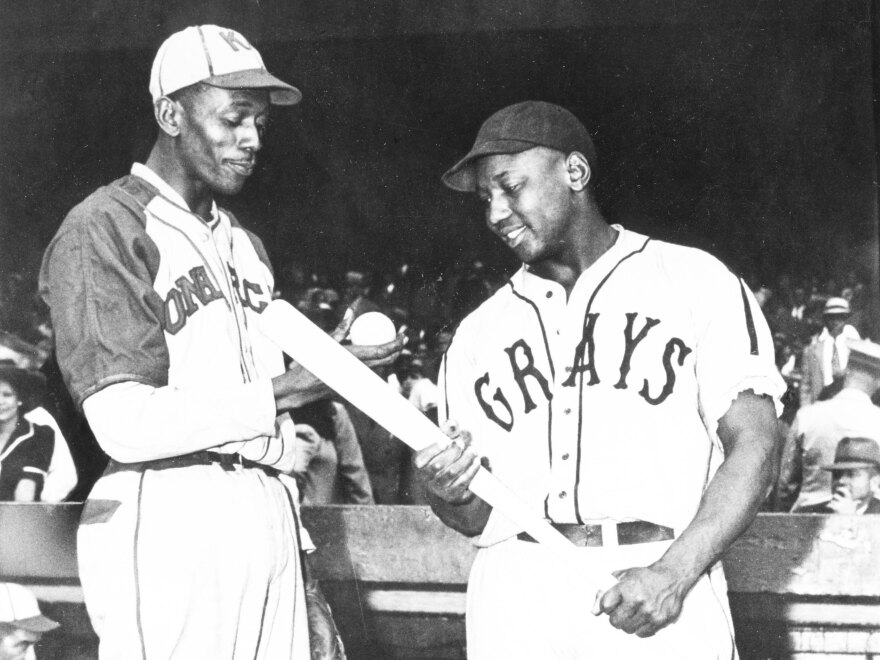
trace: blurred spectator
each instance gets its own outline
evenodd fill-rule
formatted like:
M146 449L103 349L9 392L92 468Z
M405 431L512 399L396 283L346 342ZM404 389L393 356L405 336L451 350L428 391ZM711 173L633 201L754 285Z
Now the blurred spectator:
M395 366L395 373L399 386L399 392L412 404L436 424L437 420L438 390L436 384L426 377L425 373L424 364L421 359L408 355L404 352L398 360Z
M872 403L870 397L880 386L880 345L866 341L852 341L850 345L849 362L843 388L834 398L801 408L797 413L783 445L780 473L776 493L777 510L786 510L817 504L827 498L831 485L830 474L822 467L832 462L838 442L845 437L866 437L880 441L880 409Z
M18 584L10 583L0 583L0 660L36 660L34 645L42 639L44 634L59 627L58 623L42 615L36 598L28 589Z
M340 504L374 504L371 486L355 431L346 409L343 405L329 399L325 399L294 409L291 413L296 425L296 437L297 447L294 474L301 489L302 503L309 505Z
M40 372L18 368L10 363L0 365L0 501L39 502L50 465L55 443L55 434L51 427L32 423L23 415L34 408L46 383Z
M847 323L851 309L848 301L840 297L830 297L825 303L823 313L823 330L804 350L802 360L802 375L800 391L800 405L804 406L828 396L827 388L839 387L846 368L849 354L848 340L859 340L860 336L857 330Z
M373 292L370 277L366 274L360 271L350 270L345 273L343 290L340 304L344 307L351 305L355 300L362 299L358 306L359 313L364 313L370 311L379 311L379 305L373 300L372 296Z
M833 463L822 466L822 470L831 471L831 498L817 504L796 508L793 512L800 513L835 514L880 514L880 500L876 496L880 487L880 446L874 439L845 437L841 440L836 449Z
M436 384L426 377L422 360L404 351L395 364L395 374L400 394L408 399L411 404L430 419L433 423L437 425L439 393ZM425 477L419 472L413 469L410 458L412 452L407 446L406 461L401 465L400 502L408 504L429 504L425 482Z

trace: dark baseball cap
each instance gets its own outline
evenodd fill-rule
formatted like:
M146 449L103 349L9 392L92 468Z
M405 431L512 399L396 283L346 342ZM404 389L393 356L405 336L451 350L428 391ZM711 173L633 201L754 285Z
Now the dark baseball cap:
M560 106L550 103L538 101L525 101L501 109L488 118L479 129L474 145L469 152L442 176L443 183L450 188L463 192L473 192L476 187L476 178L473 166L476 160L487 155L520 153L541 146L557 150L567 154L577 150L586 157L591 168L595 169L596 153L592 139L583 124L571 112Z

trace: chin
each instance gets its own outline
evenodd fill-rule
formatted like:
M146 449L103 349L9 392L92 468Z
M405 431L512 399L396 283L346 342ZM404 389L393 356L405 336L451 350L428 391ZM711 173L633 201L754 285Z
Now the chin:
M214 193L223 196L233 196L239 193L243 189L245 182L244 180L240 181L234 181L214 182L211 188Z

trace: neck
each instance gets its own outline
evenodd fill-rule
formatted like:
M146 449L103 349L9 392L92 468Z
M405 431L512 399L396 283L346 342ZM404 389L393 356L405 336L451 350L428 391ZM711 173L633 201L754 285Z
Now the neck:
M16 415L8 419L0 421L0 436L7 437L14 431L18 424L19 420L19 415Z
M213 200L213 196L209 188L201 181L190 176L180 164L180 160L176 157L174 144L160 138L155 144L145 164L175 190L185 201L190 211L206 222L210 219Z
M536 264L529 269L541 277L555 281L563 286L569 295L578 278L615 244L619 233L608 224L595 205L590 202L579 215L579 220L565 240L565 246L558 256Z

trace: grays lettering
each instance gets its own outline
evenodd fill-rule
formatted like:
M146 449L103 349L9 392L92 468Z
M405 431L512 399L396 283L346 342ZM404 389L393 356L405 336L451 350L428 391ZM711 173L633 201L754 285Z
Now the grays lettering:
M672 366L672 355L676 348L678 349L678 366L683 366L685 358L692 350L684 344L681 339L673 337L668 342L665 348L662 360L667 379L660 393L657 397L651 397L649 393L649 385L647 379L644 380L643 387L639 394L649 403L653 405L658 405L667 399L673 390L676 378L675 372Z
M575 355L570 374L562 386L569 387L575 386L576 376L585 371L590 371L590 379L587 384L592 386L601 382L594 366L594 360L595 348L593 335L595 326L599 315L598 313L591 313L587 315L587 320L581 340L576 348ZM586 351L588 362L584 364L584 355Z
M175 281L176 288L169 289L164 305L165 309L165 330L173 335L180 331L185 325L188 318L194 314L199 308L205 306L214 300L223 299L223 295L212 283L203 266L196 266L189 271L189 278L182 276Z
M591 313L587 315L581 340L576 348L571 373L561 385L565 387L575 386L577 374L589 373L588 386L595 386L601 382L595 359L596 351L611 351L615 355L622 345L622 352L615 389L627 390L634 359L637 370L635 380L640 369L653 373L649 367L660 359L667 378L656 396L652 395L652 386L644 377L639 395L650 405L661 405L673 393L677 377L676 369L684 366L686 358L692 351L681 338L673 337L668 340L659 357L659 341L642 344L648 336L662 321L646 316L641 323L637 312L625 313L626 322L619 325L609 320L606 312L601 323L613 323L612 327L625 326L613 341L616 346L610 348L604 344L596 345L596 330L600 313ZM515 415L505 390L510 394L515 384L523 399L524 413L528 414L544 403L552 400L554 383L537 367L533 350L523 337L504 349L511 372L500 366L501 373L494 374L495 382L501 382L503 387L495 387L491 400L487 396L492 390L490 373L486 372L474 382L474 391L478 402L487 417L506 431L511 431L515 422ZM537 393L532 391L536 383L543 395L543 400L534 400ZM609 336L600 333L600 338Z
M514 378L521 391L524 402L524 412L527 413L536 407L529 392L526 382L526 377L532 377L537 381L543 392L545 399L549 401L552 396L547 380L535 366L533 354L531 349L524 339L519 339L512 346L504 349L509 359ZM517 351L520 351L525 358L525 364L521 367L517 362Z
M620 367L620 376L618 381L614 387L618 389L627 389L626 379L631 367L631 358L636 347L647 335L651 328L652 328L661 322L658 320L647 317L644 325L636 337L633 337L633 328L637 313L626 313L627 323L624 333L625 347L624 355Z
M490 378L488 372L475 382L474 389L477 399L481 407L488 418L497 424L506 431L512 431L514 420L512 409L500 388L496 388L493 399L499 403L505 408L509 421L502 420L495 412L491 404L484 399L483 394L483 388L489 385Z

